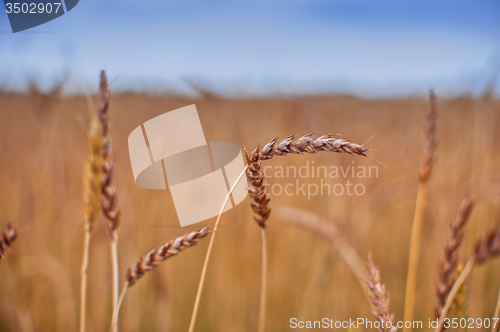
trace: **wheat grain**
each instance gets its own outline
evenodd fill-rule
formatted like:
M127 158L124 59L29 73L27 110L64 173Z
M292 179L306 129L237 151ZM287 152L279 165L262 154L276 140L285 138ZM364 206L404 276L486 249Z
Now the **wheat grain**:
M374 265L371 253L368 255L369 263L369 273L368 280L365 281L371 293L370 298L373 308L372 312L377 319L380 323L380 327L378 330L382 332L393 332L397 331L397 328L393 326L394 314L389 314L389 304L390 302L388 294L386 294L385 285L381 284L380 273L378 267Z
M6 251L9 250L12 244L15 240L17 237L17 233L10 223L7 223L3 232L0 237L0 261L1 263L1 259L5 257Z
M439 281L436 290L438 305L435 311L436 318L440 317L442 309L445 303L449 293L456 279L456 275L458 262L458 254L463 238L463 232L475 203L473 199L469 197L465 197L462 201L459 207L455 220L450 225L446 243L444 247L444 260L439 265Z

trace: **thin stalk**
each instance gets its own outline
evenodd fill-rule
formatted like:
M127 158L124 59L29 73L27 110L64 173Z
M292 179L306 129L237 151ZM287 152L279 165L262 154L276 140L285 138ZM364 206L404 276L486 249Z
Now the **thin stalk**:
M264 332L265 328L266 314L266 309L267 287L267 267L268 263L267 252L267 236L265 228L261 228L262 250L262 268L261 285L260 302L259 319L258 328L258 332Z
M117 249L118 235L116 230L114 230L112 238L110 244L111 249L112 271L112 290L113 308L117 308L118 304L119 294L119 279L118 256L118 247ZM118 332L118 325L117 323L113 325L112 332Z
M419 184L415 209L412 227L406 287L405 298L404 321L413 321L415 302L415 294L416 290L419 255L423 220L427 191L427 185L432 169L437 140L437 117L438 113L437 106L437 100L434 93L431 89L429 92L429 109L426 116L425 144L419 172ZM402 332L411 332L412 329L405 326Z
M87 276L89 255L90 237L91 231L88 229L86 229L84 239L83 256L81 268L81 274L80 297L80 332L84 332L85 330L86 304L87 282Z
M454 299L460 288L472 271L475 264L475 258L470 258L463 270L460 274L450 292L448 296L445 304L439 318L439 322L438 326L434 332L442 332L444 325L444 321L447 315L447 313L453 303Z
M201 298L207 271L208 265L213 247L214 241L219 225L223 212L232 192L233 192L236 186L244 175L249 166L246 166L240 174L230 189L222 205L220 210L213 230L213 234L210 240L209 245L204 263L200 280L194 305L189 327L189 332L193 332L196 320Z
M114 308L111 325L111 331L114 331L117 326L118 322L119 311L124 298L126 292L128 288L129 284L126 282L123 287L121 291L116 305Z
M500 318L500 290L499 293L496 306L495 312L493 318ZM495 324L492 328L491 332L495 332L499 331L500 324Z
M414 308L415 304L415 297L417 277L422 228L424 212L428 186L426 181L421 181L419 184L411 234L409 257L406 287L405 298L404 321L413 321ZM404 327L403 332L411 332L411 328Z

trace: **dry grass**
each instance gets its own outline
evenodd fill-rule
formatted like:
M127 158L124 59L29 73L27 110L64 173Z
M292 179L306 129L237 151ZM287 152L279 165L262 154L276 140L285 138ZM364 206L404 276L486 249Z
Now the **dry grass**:
M375 257L384 257L378 262L391 296L391 306L397 309L394 320L401 320L404 303L406 268L411 227L410 222L415 206L415 171L420 159L424 121L422 114L428 105L424 98L368 100L341 96L324 96L222 99L194 99L176 96L157 96L130 94L113 94L110 116L113 122L114 182L120 189L121 224L120 229L120 264L147 254L142 248L152 248L195 229L180 229L169 191L149 191L137 187L131 174L127 143L128 135L137 125L169 110L196 103L207 141L230 141L242 146L252 146L272 133L283 137L291 132L338 132L363 142L373 135L370 155L390 166L392 173L381 169L377 178L299 178L301 184L360 182L367 188L363 196L316 195L309 200L301 194L290 196L273 194L273 184L285 185L294 182L295 178L269 178L268 197L272 199L273 223L267 223L269 265L266 330L284 331L291 316L312 320L324 318L344 319L369 316L365 296L345 262L314 236L293 227L283 227L277 208L283 205L296 206L312 212L335 226L358 253L373 251ZM61 266L74 293L64 297L77 308L78 270L82 248L81 220L74 217L85 213L81 204L82 164L88 156L85 134L90 125L85 97L59 98L42 114L36 100L26 95L0 94L0 121L0 219L14 220L23 240L15 243L14 254L0 263L0 330L17 331L31 324L36 331L60 331L63 310L57 310L54 288L58 284L17 264L18 258L29 256L37 260L41 254L50 254ZM486 190L493 179L499 179L500 159L495 147L500 138L500 102L493 98L483 100L466 97L439 100L440 155L433 167L422 233L425 244L421 246L418 274L418 296L415 302L415 318L425 321L433 315L436 273L448 227L456 212L456 206L469 187ZM260 280L260 229L254 225L244 202L224 214L225 222L218 232L197 322L196 331L255 331L257 326ZM199 250L186 250L180 259L174 260L128 290L120 315L120 331L186 331L207 244L202 241ZM111 315L110 298L112 291L107 220L99 216L92 233L92 254L89 260L87 322L87 331L107 329ZM498 260L476 269L468 286L469 317L489 317L495 306L499 287ZM262 167L313 166L372 166L374 161L349 155L338 156L319 153L306 158L275 158ZM498 198L491 196L478 203L463 239L464 247L470 246L476 235L491 227L500 214Z

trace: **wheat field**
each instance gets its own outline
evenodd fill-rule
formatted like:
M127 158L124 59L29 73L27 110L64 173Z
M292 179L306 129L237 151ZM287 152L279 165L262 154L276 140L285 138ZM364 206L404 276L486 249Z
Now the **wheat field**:
M367 189L363 195L270 195L271 214L267 222L268 260L267 331L290 331L290 318L303 320L372 318L369 304L357 278L336 250L320 237L285 223L273 209L280 207L294 207L315 214L336 227L365 262L370 251L386 286L396 320L403 320L409 245L424 141L425 115L429 106L426 96L400 99L365 99L348 96L280 96L264 98L225 98L209 95L197 98L168 95L117 93L112 95L109 111L113 141L114 183L120 192L121 223L119 230L118 254L120 285L124 282L126 269L150 251L177 237L205 226L209 221L180 228L169 190L145 190L135 185L128 155L127 137L134 128L153 117L187 105L196 104L207 141L233 142L251 151L277 137L284 138L290 134L339 133L371 149L369 155L386 165L390 171L372 159L344 154L322 153L318 155L277 157L264 163L270 166L378 166L378 177L355 179L312 178L300 180L306 184L360 182ZM18 237L0 264L0 331L77 331L78 325L80 270L84 228L82 199L84 166L88 153L87 134L91 119L88 101L84 96L62 97L39 94L0 93L0 228L9 222L17 229ZM475 240L490 229L500 226L500 153L500 101L490 96L442 98L437 94L439 111L438 142L423 218L414 318L425 322L434 316L439 267L450 223L454 220L460 202L468 194L480 194L466 230L459 260L463 265L472 254ZM261 261L260 230L252 217L251 198L224 214L215 242L195 331L256 331L258 323ZM187 331L208 242L204 240L194 247L160 265L129 289L120 310L119 331ZM112 277L107 219L100 213L92 232L88 270L87 331L108 330L112 313ZM467 316L474 318L492 317L500 288L500 260L492 260L475 268L467 283ZM294 183L294 178L268 178L270 185Z

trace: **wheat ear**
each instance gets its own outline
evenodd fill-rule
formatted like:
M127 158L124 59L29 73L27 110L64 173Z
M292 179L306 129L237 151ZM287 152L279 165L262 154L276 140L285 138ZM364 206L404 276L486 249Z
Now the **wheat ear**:
M346 138L336 138L335 135L325 135L317 137L315 133L311 133L297 138L297 135L290 135L278 143L278 138L271 140L260 152L258 147L250 154L245 151L248 168L247 174L248 190L249 194L253 201L251 205L254 212L254 219L261 228L262 258L262 272L258 332L264 332L265 328L265 319L267 288L267 247L266 222L270 215L269 199L266 193L266 188L263 183L264 178L261 168L260 160L266 160L271 159L275 156L285 156L288 154L297 154L302 155L305 153L315 154L323 151L328 152L346 153L354 155L366 156L367 149Z
M422 161L420 166L419 177L419 183L415 208L412 226L409 255L405 297L404 317L404 321L412 321L414 312L416 287L420 246L424 211L427 194L428 182L432 167L437 141L437 101L434 93L431 89L429 93L429 99L430 105L427 113L426 120L427 125L425 133L426 138ZM403 332L411 332L413 328L404 326Z
M384 332L393 332L397 331L397 328L393 326L394 314L389 314L389 304L390 302L388 293L386 296L385 285L381 283L379 268L373 264L372 254L368 254L369 264L369 269L368 280L365 281L371 293L369 296L373 308L372 312L380 323L380 327L377 331Z
M444 321L456 295L465 281L468 277L476 264L482 264L489 259L494 258L500 255L500 228L492 231L479 239L476 244L473 256L469 260L450 291L442 310L439 320L439 324L435 331L436 332L440 332L444 330Z
M0 262L5 256L6 251L9 250L12 244L15 240L17 237L17 233L10 223L7 223L3 232L0 237Z
M167 259L176 255L180 252L197 244L199 240L207 236L210 232L208 226L186 234L175 239L156 249L151 250L144 259L139 259L133 266L128 268L125 277L125 282L114 310L111 326L111 330L113 330L117 324L119 310L127 289L132 286L146 273L157 267L161 263Z
M101 71L99 93L99 100L98 117L101 124L104 144L103 155L103 166L102 170L103 174L102 197L101 202L102 211L108 221L108 231L110 235L110 250L112 266L112 308L117 307L119 292L119 278L118 255L118 236L117 229L120 223L120 211L118 208L118 190L113 184L114 164L110 159L112 151L112 139L110 129L111 125L109 117L110 93L108 89L108 83L105 71ZM118 326L115 324L113 332L118 331Z
M96 114L92 110L90 129L88 134L88 138L90 150L90 155L86 163L84 181L84 193L83 197L84 203L84 236L83 255L81 269L80 300L80 324L79 328L80 332L85 332L86 303L87 283L87 275L89 255L90 241L91 234L95 221L99 214L101 208L100 199L101 201L102 182L103 152L105 148L103 138L103 131L99 120Z
M189 332L193 332L201 299L201 295L204 287L204 283L213 246L215 237L219 226L222 215L232 193L242 178L245 174L249 166L246 166L239 175L234 183L231 187L223 202L216 220L215 225L213 229L213 234L210 240L204 263L198 287L196 296L189 327Z
M459 207L455 220L450 225L446 243L444 247L444 260L439 263L439 279L436 291L438 305L435 312L436 318L440 317L442 309L445 303L449 293L456 279L456 275L458 263L458 255L460 247L462 243L464 230L474 206L474 200L468 196L463 199Z
M266 192L266 188L263 182L264 178L259 159L259 148L257 148L249 155L245 149L245 153L248 169L246 173L248 189L248 193L252 200L251 206L254 212L254 219L261 229L261 251L262 255L261 280L261 286L259 312L258 327L258 332L265 332L266 310L267 286L267 245L266 222L270 215L269 199Z
M334 138L338 135L323 135L316 138L315 139L316 133L311 133L297 138L297 135L290 135L277 144L278 138L276 138L266 144L258 156L260 160L264 160L271 159L275 156L285 156L288 154L296 154L303 155L304 153L308 153L312 154L322 152L328 152L347 153L353 155L366 156L366 152L369 150L347 138Z

